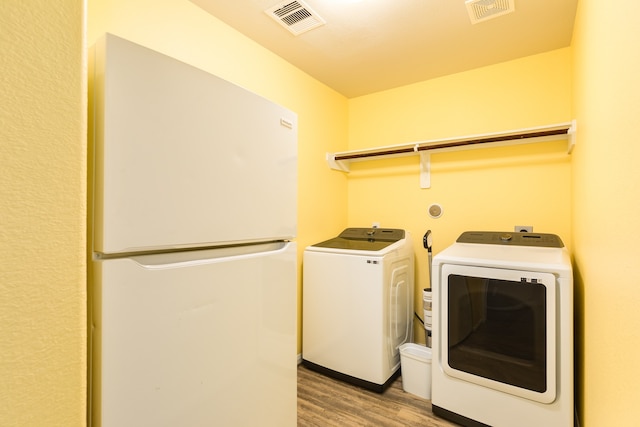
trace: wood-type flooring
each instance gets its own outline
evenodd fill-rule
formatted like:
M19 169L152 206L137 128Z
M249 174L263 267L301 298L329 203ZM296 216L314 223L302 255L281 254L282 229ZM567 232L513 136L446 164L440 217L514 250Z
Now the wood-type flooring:
M402 387L402 377L397 378L382 394L374 392L325 376L300 365L297 370L298 402L297 407L298 427L312 426L325 427L337 426L342 427L364 426L387 427L449 427L458 425L432 415L430 400L424 399L404 391Z

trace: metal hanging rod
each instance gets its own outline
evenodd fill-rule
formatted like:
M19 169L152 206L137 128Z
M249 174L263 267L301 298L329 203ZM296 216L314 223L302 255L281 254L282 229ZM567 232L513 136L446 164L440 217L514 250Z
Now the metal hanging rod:
M455 148L480 144L492 143L525 139L530 138L537 138L562 135L567 135L571 126L565 128L546 131L533 132L502 136L497 136L483 137L472 139L466 139L458 141L435 143L430 143L426 145L417 144L412 147L399 148L395 149L381 150L373 152L349 154L335 154L335 161L359 159L370 157L386 156L413 153L417 151L423 151L439 149Z

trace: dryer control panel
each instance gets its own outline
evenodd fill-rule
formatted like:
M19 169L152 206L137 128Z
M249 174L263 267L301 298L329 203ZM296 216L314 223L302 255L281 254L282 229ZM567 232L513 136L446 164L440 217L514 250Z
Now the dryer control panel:
M456 242L461 243L492 244L511 246L530 246L539 247L562 248L564 245L560 237L554 234L538 233L512 232L495 232L469 231L461 234Z

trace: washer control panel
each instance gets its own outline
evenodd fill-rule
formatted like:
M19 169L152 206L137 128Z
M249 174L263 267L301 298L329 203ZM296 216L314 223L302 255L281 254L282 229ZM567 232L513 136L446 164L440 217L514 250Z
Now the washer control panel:
M338 237L345 239L352 239L377 240L390 242L394 242L403 239L405 234L404 230L400 229L376 228L346 228Z

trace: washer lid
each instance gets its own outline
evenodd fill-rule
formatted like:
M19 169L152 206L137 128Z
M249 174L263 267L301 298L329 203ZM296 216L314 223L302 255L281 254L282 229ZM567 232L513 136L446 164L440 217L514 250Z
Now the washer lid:
M405 231L401 229L371 228L347 228L338 236L329 240L312 245L315 247L369 251L379 251L396 242L405 238Z

